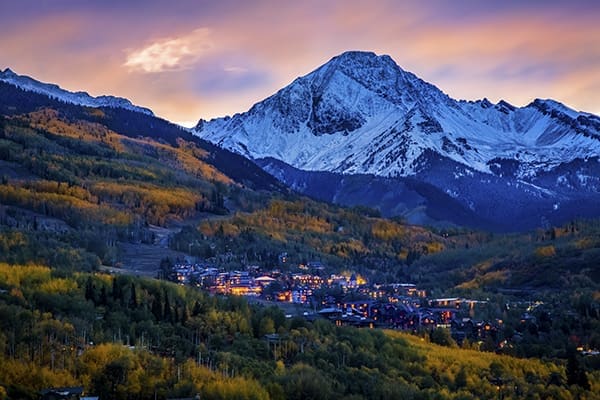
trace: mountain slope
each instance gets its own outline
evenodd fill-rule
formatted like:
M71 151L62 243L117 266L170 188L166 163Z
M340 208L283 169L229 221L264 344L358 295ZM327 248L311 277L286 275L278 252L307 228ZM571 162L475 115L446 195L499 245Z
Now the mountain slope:
M145 113L114 107L91 108L64 102L43 94L23 90L11 84L0 82L0 238L3 248L1 260L11 262L43 262L49 265L71 269L94 269L101 261L104 265L119 266L154 275L164 257L182 258L189 247L168 249L172 235L187 227L191 227L203 219L219 218L233 210L250 210L263 205L271 193L288 192L282 184L244 157L219 148L166 121Z
M111 130L128 137L135 138L146 137L159 142L166 143L174 147L179 147L179 141L183 140L191 142L205 150L206 161L233 180L250 188L280 191L285 190L281 184L270 175L242 156L220 148L211 143L191 134L186 130L165 120L143 112L123 108L106 106L94 108L62 101L53 96L25 90L8 83L0 81L0 114L12 117L46 108L58 110L70 120L82 120L100 124Z
M274 95L256 105L246 113L207 122L201 121L195 130L199 135L220 145L254 158L274 157L300 169L353 173L367 173L383 176L409 176L419 172L417 159L428 149L482 172L493 173L493 159L520 159L525 168L519 174L524 175L552 167L558 163L600 154L600 118L590 114L576 112L552 100L536 100L526 107L516 108L502 101L495 105L486 100L475 102L454 101L436 88L397 66L391 58L370 53L348 52L336 57L320 68L294 82Z
M316 171L304 171L290 166L276 159L270 158L256 161L258 165L296 191L308 194L317 199L346 206L365 206L380 210L384 217L392 217L401 214L407 223L419 225L443 225L462 224L466 223L470 226L485 229L492 227L492 223L477 215L472 211L435 186L409 177L395 178L378 177L370 175L358 174L348 175L336 173Z
M296 80L272 96L252 107L248 112L210 121L200 121L195 130L196 134L223 147L257 160L268 158L277 159L299 170L334 172L348 175L367 174L388 178L409 177L435 186L483 218L502 221L515 195L526 205L533 204L538 211L525 227L529 227L564 202L597 199L599 191L600 118L592 114L577 112L552 100L536 100L520 109L502 101L494 105L486 100L471 102L453 100L438 89L399 67L390 57L361 52L347 52L333 59L313 72ZM483 194L491 184L500 192L508 187L511 194L492 207L501 209L495 217Z
M0 72L0 80L15 86L25 91L39 93L58 100L68 103L91 107L103 107L120 108L143 113L149 115L154 115L150 109L134 105L128 100L123 98L111 96L102 96L94 97L85 92L70 92L61 88L57 85L53 84L44 83L27 76L17 74L8 68Z

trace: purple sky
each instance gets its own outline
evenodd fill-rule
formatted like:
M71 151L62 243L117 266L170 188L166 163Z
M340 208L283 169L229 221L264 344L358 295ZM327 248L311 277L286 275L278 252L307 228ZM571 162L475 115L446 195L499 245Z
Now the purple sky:
M600 1L398 1L249 1L156 1L144 0L112 1L21 0L0 2L0 65L43 81L56 83L69 90L85 90L94 95L109 94L127 97L137 104L149 107L158 115L176 122L193 124L200 118L210 118L247 110L251 106L345 50L367 50L390 55L403 68L434 84L454 98L472 100L487 97L492 101L504 99L516 105L524 105L536 98L553 98L579 110L600 113Z

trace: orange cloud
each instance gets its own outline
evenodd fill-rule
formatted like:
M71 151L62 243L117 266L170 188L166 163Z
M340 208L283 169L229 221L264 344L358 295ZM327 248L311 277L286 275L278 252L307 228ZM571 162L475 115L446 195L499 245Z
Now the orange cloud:
M187 35L179 37L159 40L147 45L140 49L130 51L124 65L134 70L139 70L152 73L157 72L180 70L190 68L212 45L209 37L211 32L206 28L199 28Z
M566 103L573 108L600 113L600 35L597 26L598 10L563 15L573 7L557 7L556 2L535 10L526 4L513 9L483 2L414 2L312 1L276 3L265 1L197 5L195 1L183 1L165 9L151 2L142 16L137 8L124 3L119 12L98 12L99 5L93 10L54 14L28 18L9 26L0 24L1 62L17 71L74 90L88 90L92 95L111 94L126 97L138 104L152 108L156 114L175 121L189 121L241 112L345 50L369 50L391 55L402 68L413 72L456 98L473 99L485 97L495 100L503 99L521 106L536 97L550 97ZM208 89L205 82L215 83Z
M554 16L541 16L534 18L515 16L511 18L494 18L476 23L455 26L443 25L421 32L412 43L407 44L415 72L434 83L454 97L472 99L486 96L493 100L505 99L522 106L537 97L549 97L562 101L575 108L599 113L600 109L600 90L593 94L600 82L600 38L596 22L588 18L582 18L576 21Z

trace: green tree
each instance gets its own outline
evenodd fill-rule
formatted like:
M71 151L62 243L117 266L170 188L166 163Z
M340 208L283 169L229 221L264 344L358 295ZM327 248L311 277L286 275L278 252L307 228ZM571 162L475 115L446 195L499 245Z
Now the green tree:
M163 319L167 322L172 322L172 312L170 304L169 297L168 293L165 290L164 296L165 300L164 305Z
M258 336L260 338L267 334L270 334L275 332L275 324L272 318L268 316L264 316L260 321Z
M590 384L584 369L581 364L579 360L575 349L573 348L568 349L566 372L567 382L568 385L578 385L586 390L590 390Z
M500 380L504 378L506 373L506 369L504 365L497 361L494 361L490 363L489 368L490 374L493 379Z
M95 287L94 285L91 277L87 277L89 278L86 280L85 291L85 299L91 301L95 304L96 304L96 300Z
M455 389L459 389L463 388L467 386L467 375L466 371L464 367L461 367L454 379L454 383Z
M452 338L448 329L440 328L434 328L430 333L430 341L433 343L444 346L453 347L457 345Z
M136 288L134 282L131 282L130 293L130 297L129 306L134 309L137 308L138 303L137 299Z
M127 381L131 364L131 360L127 357L121 357L106 364L104 368L93 378L92 383L93 392L99 395L100 398L123 399L127 398L127 394L122 392L122 387Z
M327 400L334 397L331 381L326 379L322 373L313 367L303 364L296 364L291 370L289 374L283 377L282 381L285 392L289 400Z
M161 321L162 320L164 315L163 312L163 304L161 292L160 290L157 290L155 294L154 298L152 302L152 313L157 321Z

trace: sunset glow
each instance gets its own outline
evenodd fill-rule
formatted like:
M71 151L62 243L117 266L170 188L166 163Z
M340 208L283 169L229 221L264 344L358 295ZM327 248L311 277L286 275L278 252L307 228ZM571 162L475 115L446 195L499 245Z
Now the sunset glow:
M314 1L292 2L264 1L125 1L86 2L61 0L0 3L0 66L73 91L84 90L93 95L110 94L125 97L172 121L193 124L200 118L211 118L245 111L252 105L346 50L364 50L390 55L401 67L434 84L454 98L472 100L486 97L495 102L503 99L521 107L536 98L553 98L579 110L600 114L600 3L593 1L509 1L501 3L467 1Z

